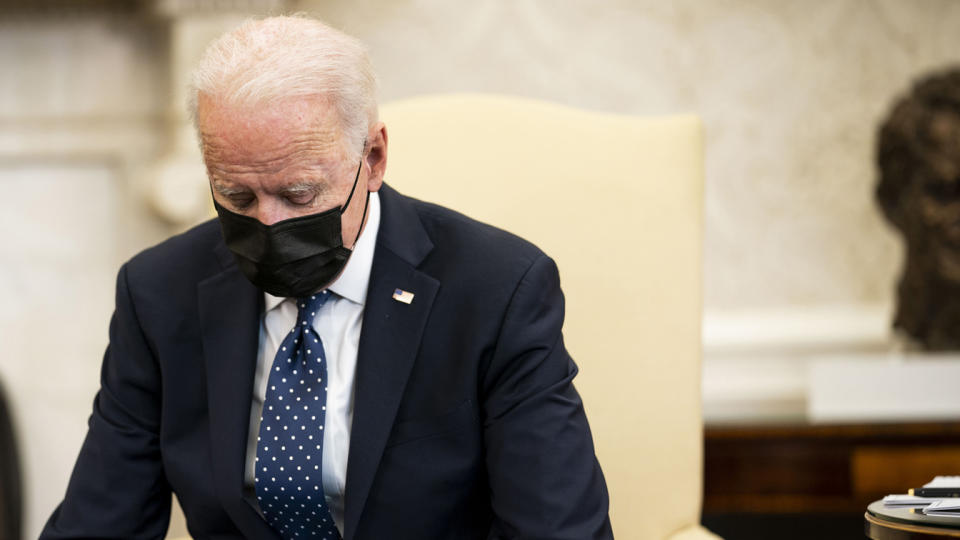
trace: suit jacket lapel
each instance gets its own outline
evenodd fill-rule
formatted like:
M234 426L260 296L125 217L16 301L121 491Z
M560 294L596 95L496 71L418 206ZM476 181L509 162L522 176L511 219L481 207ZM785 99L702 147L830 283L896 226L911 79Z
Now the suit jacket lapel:
M439 283L436 279L416 269L433 246L412 205L385 184L380 191L381 205L381 222L365 307L357 361L355 401L345 491L345 540L351 540L355 534L404 391ZM397 288L415 294L410 305L394 300L393 293Z
M226 511L248 538L275 539L279 538L245 498L243 481L253 386L259 342L259 325L262 308L262 293L240 273L225 246L221 244L215 249L225 270L198 284L198 298L202 340L207 379L212 459L217 492Z

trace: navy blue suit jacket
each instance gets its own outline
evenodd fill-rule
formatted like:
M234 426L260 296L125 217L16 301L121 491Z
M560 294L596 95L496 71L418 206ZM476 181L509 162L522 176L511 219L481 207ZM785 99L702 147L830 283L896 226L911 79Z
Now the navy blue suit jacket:
M561 334L564 306L554 262L527 241L443 208L408 198L385 186L380 190L382 214L359 345L354 413L345 492L345 540L536 538L581 540L612 537L608 516L608 496L579 396L571 383L578 369L565 350ZM218 222L210 221L139 254L121 268L101 383L86 437L64 499L49 520L41 538L163 538L168 523L171 490L178 496L195 539L279 539L257 512L255 499L243 490L244 464L263 295L241 274L223 242ZM410 305L391 299L396 288L416 294Z

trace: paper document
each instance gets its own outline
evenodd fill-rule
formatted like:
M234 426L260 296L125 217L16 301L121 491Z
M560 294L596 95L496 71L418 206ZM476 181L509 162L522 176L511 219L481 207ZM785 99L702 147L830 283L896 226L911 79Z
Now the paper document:
M936 476L932 481L922 486L925 488L960 488L960 476Z
M936 500L927 506L923 508L924 515L953 517L960 518L960 498L950 498L948 499L940 499Z
M885 506L918 507L926 506L940 499L936 498L915 496L903 494L892 494L884 497L883 502Z

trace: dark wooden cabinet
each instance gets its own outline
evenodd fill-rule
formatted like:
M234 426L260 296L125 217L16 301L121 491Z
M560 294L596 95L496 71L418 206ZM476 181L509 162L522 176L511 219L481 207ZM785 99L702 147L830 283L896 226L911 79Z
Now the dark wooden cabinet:
M863 513L869 503L891 493L904 493L908 488L921 486L937 475L951 474L960 475L960 422L945 423L844 425L817 426L803 425L769 426L716 426L705 429L704 524L731 539L762 538L776 528L780 538L791 537L788 531L806 531L796 537L809 536L808 528L824 531L812 533L818 538L862 537L846 535L851 531L862 531ZM826 529L846 532L833 537Z

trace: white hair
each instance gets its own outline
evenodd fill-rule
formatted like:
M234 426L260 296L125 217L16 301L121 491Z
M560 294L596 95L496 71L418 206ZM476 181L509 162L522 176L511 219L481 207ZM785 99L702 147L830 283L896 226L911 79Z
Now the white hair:
M377 122L376 79L364 45L360 41L317 20L299 14L247 21L237 28L223 35L208 46L192 75L188 93L188 107L195 127L197 127L197 104L200 93L228 105L249 106L262 105L270 101L288 98L320 96L326 98L338 113L341 128L350 145L349 152L360 152L369 127Z

